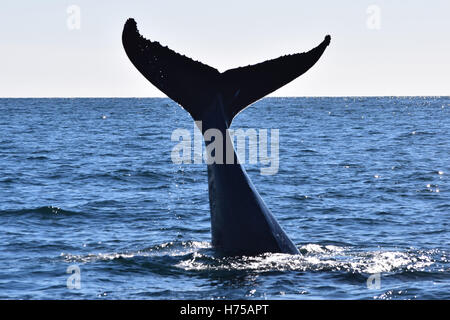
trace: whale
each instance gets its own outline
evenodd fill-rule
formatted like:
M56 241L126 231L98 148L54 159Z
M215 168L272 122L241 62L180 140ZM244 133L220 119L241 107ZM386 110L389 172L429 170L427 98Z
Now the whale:
M206 147L214 140L205 138L205 133L209 129L214 129L221 133L230 142L229 130L234 117L245 108L305 73L318 61L332 39L328 34L321 43L310 51L283 56L256 64L220 72L214 68L176 52L156 41L149 40L140 34L135 20L131 18L125 22L122 34L122 43L129 60L148 81L187 111L196 123L201 123L201 129ZM284 231L259 194L239 160L233 147L225 143L223 149L215 150L216 155L222 151L222 157L231 161L213 161L207 165L212 247L222 254L229 256L251 256L267 253L299 254L298 249Z

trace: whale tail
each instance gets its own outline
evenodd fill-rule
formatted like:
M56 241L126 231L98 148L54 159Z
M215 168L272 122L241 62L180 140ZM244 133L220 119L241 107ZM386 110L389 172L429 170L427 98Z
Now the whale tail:
M123 45L127 55L133 64L144 76L148 80L160 90L190 113L194 120L202 120L203 111L218 93L222 94L225 102L225 114L229 124L238 113L249 105L290 82L310 69L319 59L330 42L330 36L326 36L322 43L315 48L307 52L284 56L253 65L231 69L221 73L216 69L180 54L156 42L148 40L140 35L134 19L128 19L124 27L122 38Z
M203 129L208 127L218 129L224 134L225 128L230 126L233 119L239 112L249 105L293 80L311 68L319 59L330 42L329 36L317 47L305 53L284 56L257 64L228 70L222 73L207 65L193 60L155 42L146 39L141 36L133 19L128 19L123 30L122 40L126 53L134 65L150 82L189 112L194 119L205 122ZM208 164L208 182L211 222L212 245L229 254L256 254L264 252L279 252L297 254L298 250L282 229L252 184L244 169L236 160L232 165L217 163ZM224 145L224 155L228 159L227 147ZM233 160L238 158L232 149Z

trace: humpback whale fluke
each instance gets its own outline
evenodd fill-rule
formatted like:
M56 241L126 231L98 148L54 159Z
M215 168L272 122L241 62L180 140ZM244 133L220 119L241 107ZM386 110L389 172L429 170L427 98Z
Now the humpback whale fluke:
M222 73L216 69L180 54L156 42L148 40L141 36L133 19L128 19L125 24L122 36L123 46L130 60L146 79L189 112L194 120L202 121L202 131L212 128L220 130L225 138L233 118L244 108L290 82L307 71L318 61L331 39L329 35L315 48L307 52L284 56L253 65L228 70ZM231 156L235 161L231 164L222 164L216 163L208 164L208 177L211 220L212 244L226 254L241 255L251 255L266 252L275 252L297 254L298 250L282 229L261 198L237 158L236 154L226 155L228 149L224 148L223 157L227 159Z

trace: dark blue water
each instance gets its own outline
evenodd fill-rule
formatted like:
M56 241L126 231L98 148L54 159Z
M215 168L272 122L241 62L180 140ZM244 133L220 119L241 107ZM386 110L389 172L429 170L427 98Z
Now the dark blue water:
M233 123L234 128L280 129L280 165L278 175L260 176L260 164L246 166L250 176L265 201L303 255L268 254L255 257L224 258L217 255L210 245L210 228L206 165L176 165L171 162L171 133L176 127L193 131L193 123L187 113L168 99L0 99L0 298L41 299L266 299L450 299L450 98L419 98L274 98L262 100L240 114ZM67 269L71 266L79 267L81 289L68 289L68 277Z

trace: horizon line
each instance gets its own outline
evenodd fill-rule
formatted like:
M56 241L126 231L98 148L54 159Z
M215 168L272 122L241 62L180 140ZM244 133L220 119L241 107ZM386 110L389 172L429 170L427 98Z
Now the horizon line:
M166 96L22 96L7 96L1 97L0 95L0 99L113 99L172 99ZM267 96L259 100L274 98L369 98L392 97L439 97L441 98L446 97L450 98L450 95L315 95L305 96L298 95L300 96Z

